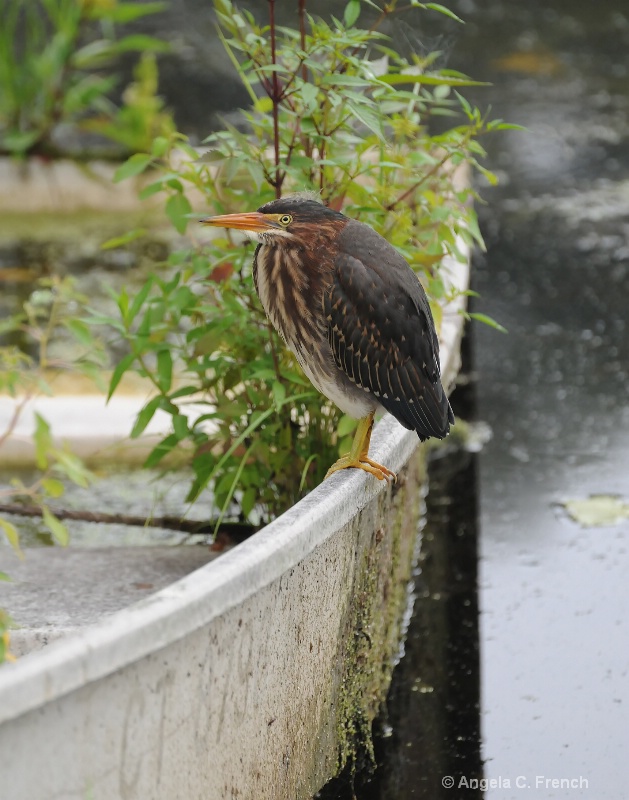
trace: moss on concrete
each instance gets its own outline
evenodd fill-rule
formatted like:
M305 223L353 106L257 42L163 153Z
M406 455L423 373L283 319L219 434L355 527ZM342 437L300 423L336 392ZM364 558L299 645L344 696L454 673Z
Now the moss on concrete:
M380 498L376 512L378 524L370 526L361 514L357 521L357 550L362 550L355 578L353 595L348 610L342 657L343 663L336 707L336 726L338 746L338 773L346 767L352 770L360 757L374 762L372 734L372 724L386 697L400 643L402 621L408 600L408 584L410 580L422 506L422 489L425 479L425 451L421 447L400 476L398 483ZM363 531L370 531L366 538Z

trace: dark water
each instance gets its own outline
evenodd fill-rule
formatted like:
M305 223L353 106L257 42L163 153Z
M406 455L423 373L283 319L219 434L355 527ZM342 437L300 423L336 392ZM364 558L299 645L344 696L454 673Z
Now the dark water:
M479 459L482 746L489 798L554 797L618 798L627 795L629 730L626 683L629 666L626 571L629 522L583 529L561 512L559 502L603 493L629 499L629 340L627 336L629 272L629 5L610 1L601 3L494 3L486 16L478 5L469 46L477 70L496 83L490 92L495 114L526 125L529 131L496 138L490 145L490 162L506 176L500 188L485 192L489 205L479 211L489 250L475 261L475 288L483 295L476 305L508 326L510 335L499 337L479 326L475 332L473 358L477 379L478 416L492 425L493 438ZM491 20L484 48L483 20Z
M444 451L430 466L430 491L427 501L427 523L422 536L421 554L414 580L415 601L402 659L397 668L387 702L387 710L375 727L375 752L379 767L356 794L361 800L434 800L451 796L447 781L464 774L472 786L479 787L483 772L480 749L480 674L477 583L476 456L459 451ZM481 798L481 792L467 789L466 797Z

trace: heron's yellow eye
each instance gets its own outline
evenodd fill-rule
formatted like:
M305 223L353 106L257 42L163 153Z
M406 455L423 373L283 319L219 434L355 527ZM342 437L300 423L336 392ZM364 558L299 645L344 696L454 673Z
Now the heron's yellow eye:
M288 226L292 221L292 216L287 214L279 217L279 223L283 226Z

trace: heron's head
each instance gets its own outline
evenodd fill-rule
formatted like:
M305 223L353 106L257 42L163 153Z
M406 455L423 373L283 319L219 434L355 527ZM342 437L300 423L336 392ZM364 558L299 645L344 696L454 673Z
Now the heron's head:
M343 215L326 207L320 202L309 195L295 194L267 203L254 212L231 214L212 217L201 220L202 224L217 227L224 227L243 231L246 235L262 244L276 244L289 243L306 247L317 239L322 227L343 227L347 220Z

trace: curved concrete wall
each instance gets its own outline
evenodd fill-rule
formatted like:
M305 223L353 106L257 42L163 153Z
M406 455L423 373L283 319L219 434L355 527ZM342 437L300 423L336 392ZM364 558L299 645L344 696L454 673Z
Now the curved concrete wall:
M356 739L367 738L371 722L386 691L398 642L420 513L423 453L414 434L403 429L390 417L384 417L374 432L372 455L400 474L398 484L389 487L356 470L336 474L294 507L242 545L144 601L115 614L85 632L71 636L0 670L0 750L3 754L2 793L9 800L74 800L232 798L259 800L310 798L352 754ZM462 298L447 309L442 329L442 360L445 382L452 382L458 368L458 350L462 324ZM460 287L467 283L466 270L455 279Z

